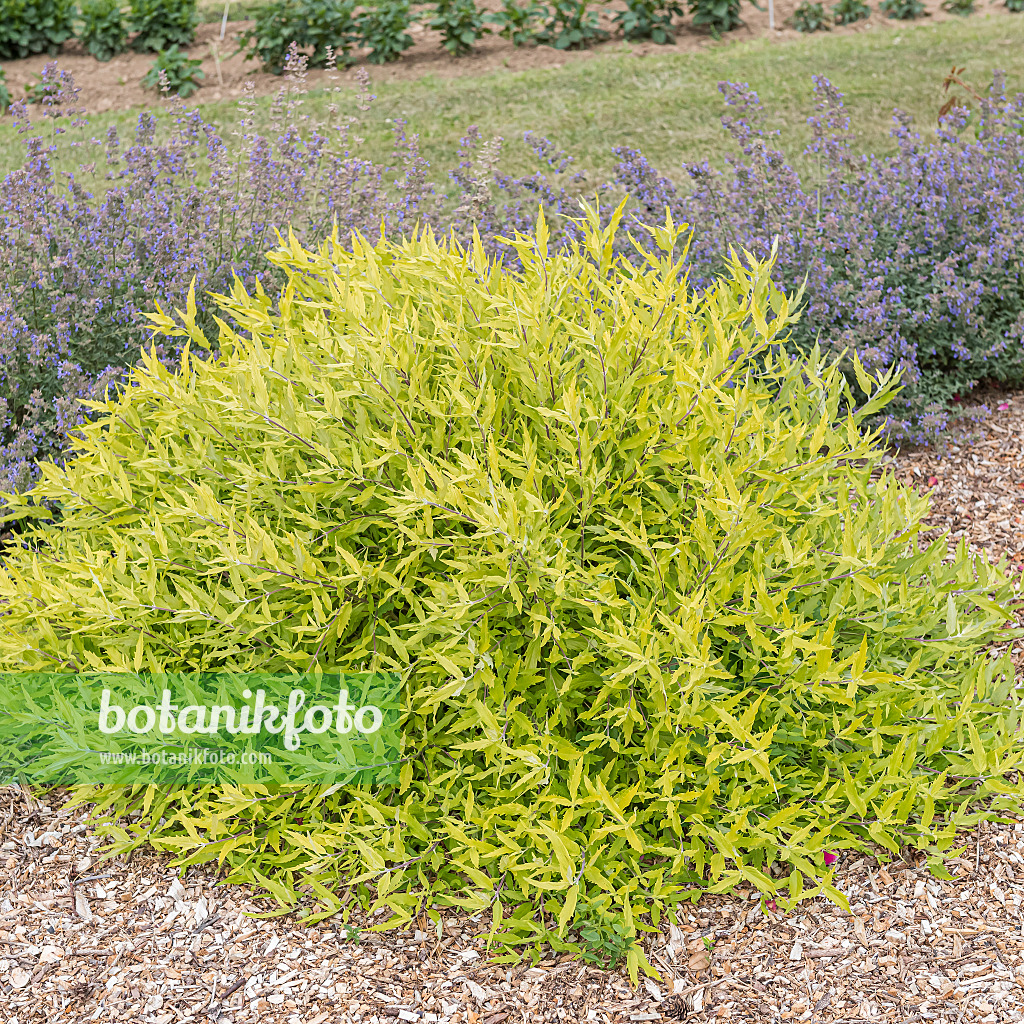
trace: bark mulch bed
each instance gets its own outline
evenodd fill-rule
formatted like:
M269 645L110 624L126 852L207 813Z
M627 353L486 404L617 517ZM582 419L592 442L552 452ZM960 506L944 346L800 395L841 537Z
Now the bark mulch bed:
M663 977L632 990L624 974L553 956L536 965L501 966L488 963L485 920L450 915L440 935L425 921L410 931L352 936L335 919L307 929L288 917L262 921L246 915L268 909L267 901L244 887L218 887L213 871L193 868L180 880L165 859L146 854L102 863L82 812L62 811L57 794L41 802L14 788L0 791L0 1023L101 1021L332 1024L415 1021L455 1024L513 1024L536 1021L623 1022L683 1019L692 1021L937 1022L944 1024L1024 1021L1024 822L986 826L963 838L963 851L951 865L954 881L933 880L923 864L851 856L838 867L836 882L851 900L851 915L820 899L806 903L791 915L776 915L751 893L703 899L682 924L653 937L650 956ZM897 453L893 463L901 477L932 492L931 532L966 538L972 548L1024 567L1024 395L995 395L982 434L953 440L945 451L925 449ZM1017 644L1017 659L1024 669L1024 645Z

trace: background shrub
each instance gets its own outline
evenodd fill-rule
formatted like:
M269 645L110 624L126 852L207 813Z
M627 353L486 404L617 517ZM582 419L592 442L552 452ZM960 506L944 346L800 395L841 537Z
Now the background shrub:
M834 22L838 25L850 24L869 17L871 12L869 6L860 0L840 0L832 8Z
M122 819L108 831L119 851L149 843L188 864L220 860L230 880L256 883L315 920L338 909L342 887L404 924L432 902L490 913L494 932L511 945L550 938L566 948L617 934L634 976L647 965L637 936L696 892L749 884L789 907L821 893L845 905L824 864L824 851L920 851L939 874L961 828L1021 808L1020 700L1009 652L1013 588L1001 572L960 548L950 563L945 538L918 545L926 501L885 470L877 437L859 432L892 394L895 382L858 377L869 402L853 415L845 377L817 354L794 361L784 346L793 306L771 283L771 267L730 261L725 278L704 294L687 289L682 229L667 222L633 266L611 254L618 224L590 213L574 247L552 254L545 223L515 243L518 271L490 263L483 249L429 239L282 248L270 257L288 275L289 301L235 287L223 305L240 329L205 338L193 315L152 317L161 334L190 337L197 351L222 350L220 362L189 359L174 374L154 356L76 444L79 455L18 503L27 512L57 502L65 515L59 528L43 525L5 555L0 668L176 671L390 670L403 677L403 759L399 785L292 789L260 799L215 787L84 791Z
M1012 12L1018 13L1024 11L1024 0L1005 0L1005 6Z
M355 0L278 0L257 11L254 26L241 38L242 48L248 47L250 57L257 57L265 70L280 75L285 68L290 45L294 43L305 52L308 66L323 67L332 59L344 63L356 37Z
M452 57L468 54L482 35L488 31L483 13L476 6L475 0L441 0L436 4L429 26L442 33L442 44Z
M693 16L693 26L707 28L714 38L719 38L721 34L739 27L742 23L739 13L740 7L740 0L689 0L690 10Z
M106 62L125 50L127 41L127 28L119 0L82 0L80 10L81 24L77 35L86 52L102 62Z
M600 27L597 11L590 10L590 0L551 0L546 9L546 21L537 36L538 42L561 50L581 49L593 43L607 38L608 33Z
M193 42L198 18L195 0L131 0L129 30L136 34L131 44L133 49L142 52L159 52L172 46L187 47Z
M673 19L684 15L684 9L680 3L661 0L626 0L626 8L616 13L615 20L623 32L624 38L631 41L650 40L659 44L672 44L675 38Z
M0 60L13 60L41 53L56 54L63 43L72 37L75 11L74 0L0 0Z
M166 50L161 51L142 80L143 88L165 90L170 94L186 98L198 90L205 75L201 68L201 61L197 59L190 59L187 54L180 52L176 46L172 46Z
M971 14L975 11L974 0L943 0L942 8L947 11L962 16L966 16Z
M886 17L897 20L912 20L927 15L927 11L921 0L880 0L879 9Z
M822 3L805 0L796 9L792 17L792 23L794 28L803 33L810 33L823 30L828 30L832 27Z
M409 0L375 0L358 16L359 43L369 48L368 61L377 64L386 63L397 59L414 43L408 31L412 18Z
M501 9L486 16L489 22L498 26L498 33L518 47L537 40L546 8L537 0L502 0Z
M0 69L0 113L5 113L11 102L10 94L6 82L6 75L2 67Z

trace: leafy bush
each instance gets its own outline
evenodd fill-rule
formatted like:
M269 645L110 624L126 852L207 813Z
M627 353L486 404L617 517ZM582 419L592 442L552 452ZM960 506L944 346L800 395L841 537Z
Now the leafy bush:
M265 70L280 75L285 68L291 43L308 52L307 63L309 67L324 67L332 60L344 62L356 38L355 0L277 0L257 12L254 27L242 35L240 42L243 49L248 47L250 58L258 58Z
M941 7L951 13L961 16L967 16L973 13L975 9L974 4L975 0L943 0Z
M1005 0L1005 6L1012 12L1019 13L1024 11L1024 0Z
M172 46L166 50L161 51L142 80L143 88L156 89L186 98L198 90L205 75L201 68L201 60L191 59L184 53L180 52L176 46Z
M820 163L816 172L802 178L766 131L759 97L743 85L723 84L728 110L722 121L738 147L724 174L702 163L688 168L693 190L685 194L634 150L621 149L617 185L639 199L633 231L669 206L676 219L696 225L691 256L695 281L710 282L721 268L720 253L735 245L765 259L778 237L776 272L780 285L794 290L806 279L806 310L794 330L794 342L807 351L818 340L835 352L855 352L873 373L895 365L902 370L904 390L889 408L888 428L894 440L919 442L932 439L947 426L956 396L964 397L979 380L992 380L1016 387L1024 383L1024 132L1024 94L1008 101L999 76L974 115L955 107L941 120L935 142L926 144L914 132L908 115L896 114L893 130L895 157L855 157L841 94L824 78L814 79L820 105L813 116L810 152ZM846 364L851 384L857 390L851 364Z
M137 34L130 45L139 52L161 52L172 46L187 47L193 42L198 18L195 0L131 0L129 30Z
M439 0L434 9L434 14L429 23L430 27L442 33L442 45L454 57L468 54L480 37L488 31L483 13L476 8L475 0Z
M502 0L501 9L484 16L487 21L498 26L498 33L510 41L516 47L537 41L546 9L538 0L527 0L521 3L517 0Z
M11 102L10 94L6 82L6 75L4 70L0 67L0 113L5 113Z
M832 27L822 3L809 0L805 0L797 7L792 16L792 23L794 28L803 33L810 33L822 30L828 30Z
M832 7L833 18L836 25L842 25L851 24L869 17L871 12L869 6L861 0L840 0Z
M63 43L72 37L75 9L74 0L0 0L0 60L13 60L41 53L56 54Z
M879 9L887 18L898 20L912 20L929 14L921 0L880 0Z
M235 285L223 308L239 328L205 336L189 304L182 321L155 313L157 331L223 354L217 362L187 356L174 373L154 353L75 444L78 455L14 505L12 516L59 504L64 520L29 531L0 572L0 667L260 671L381 669L402 675L404 758L398 786L293 789L261 796L213 787L84 791L121 820L108 830L118 851L149 843L185 864L219 860L231 880L261 884L312 920L338 910L343 885L402 924L431 902L489 913L504 943L627 946L630 971L649 970L638 936L692 895L748 883L789 907L819 892L845 905L824 864L825 850L917 850L939 874L960 829L1022 806L1020 710L1006 624L1019 603L1003 573L961 547L950 563L945 538L918 545L927 500L894 479L864 422L893 396L896 380L857 375L869 401L854 413L845 377L817 354L795 361L784 346L794 307L771 283L771 265L730 260L725 278L703 294L688 290L682 230L668 221L634 266L611 253L621 211L604 226L589 212L574 247L554 255L545 223L514 242L519 271L431 235L344 248L337 239L312 253L291 242L269 257L288 277L279 299Z
M693 15L693 26L707 28L713 37L717 39L724 33L739 27L742 23L739 13L740 7L740 0L689 0L690 11Z
M360 42L371 50L366 58L372 63L379 64L397 60L414 42L407 30L411 23L411 13L409 0L377 0L359 16L357 21Z
M600 27L597 12L588 9L592 0L551 0L550 5L546 10L546 21L537 36L538 42L561 50L586 48L589 44L608 38L608 33Z
M673 25L673 18L684 16L684 9L680 2L660 0L626 0L626 7L615 15L615 20L622 30L625 39L632 41L650 40L658 44L670 44L674 42L675 36Z
M80 11L82 23L77 35L79 40L87 52L101 62L106 62L125 50L127 41L127 29L119 0L82 0Z

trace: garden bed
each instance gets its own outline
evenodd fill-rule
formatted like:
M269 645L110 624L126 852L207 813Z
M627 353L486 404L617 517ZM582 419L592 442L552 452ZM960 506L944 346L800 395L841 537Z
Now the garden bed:
M281 1024L415 1020L471 1024L510 1024L521 1021L753 1020L1010 1022L1024 1019L1024 918L1024 823L985 826L964 838L949 881L932 880L923 863L881 863L852 855L838 865L836 884L850 899L852 915L818 899L783 917L746 894L703 899L680 929L667 928L650 939L650 957L662 977L631 989L624 974L551 954L537 964L491 965L485 946L487 919L447 917L440 936L426 919L410 930L351 938L338 916L306 929L289 916L259 922L245 915L267 909L267 900L240 886L218 888L214 871L191 868L180 882L166 860L146 854L100 863L83 815L61 811L59 794L41 803L9 788L0 795L0 985L4 1022L34 1020L263 1021ZM905 451L894 456L898 476L931 491L933 506L927 524L934 536L945 530L993 559L1006 555L1019 572L1024 555L1024 394L984 396L993 413L978 436L951 440L948 448ZM1024 644L1017 642L1017 662L1024 670ZM367 924L355 912L349 922L358 927Z
M684 20L672 45L625 42L620 35L584 50L566 51L547 46L516 47L498 35L484 35L471 54L453 59L441 48L441 34L417 23L411 27L414 44L398 61L371 67L374 81L410 80L426 76L450 78L563 66L566 62L585 60L600 54L628 52L637 57L685 53L764 36L780 41L800 38L800 33L784 25L797 6L796 0L779 0L775 7L776 31L769 34L767 13L746 2L741 9L744 25L719 42ZM80 103L88 113L156 105L162 100L157 92L143 89L141 81L153 62L153 54L123 53L104 64L87 55L77 42L66 43L58 59L61 68L71 72L80 89ZM237 37L254 23L247 21L229 21L225 39L220 41L220 23L202 23L188 55L202 61L203 85L190 101L194 103L218 102L240 96L248 79L252 81L257 95L273 94L280 86L281 78L260 71L257 63L238 53ZM940 0L924 0L929 17L913 22L892 21L874 9L869 19L833 29L835 35L864 33L884 29L897 32L908 25L943 22L955 17L942 9ZM3 63L11 96L19 99L52 57L42 55ZM988 17L1013 17L1000 0L978 0L977 11ZM618 0L600 6L601 27L614 31L613 15L625 5ZM310 71L308 84L314 89L324 84L326 71ZM500 8L500 0L481 0L479 7L491 10ZM364 52L357 52L355 67L367 65ZM218 62L210 45L217 46Z

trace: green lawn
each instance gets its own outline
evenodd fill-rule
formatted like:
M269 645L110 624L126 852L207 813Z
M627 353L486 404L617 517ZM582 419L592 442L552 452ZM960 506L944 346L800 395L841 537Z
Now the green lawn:
M421 137L424 154L433 166L452 164L458 139L469 124L477 124L485 136L499 135L509 141L506 167L517 172L530 167L520 140L524 130L535 129L578 157L580 164L602 175L613 165L612 146L640 147L660 170L675 175L683 161L719 160L730 146L718 120L723 106L715 85L723 79L749 82L760 94L787 150L801 150L809 135L805 121L812 108L811 75L826 74L845 94L860 151L886 152L893 107L910 110L925 133L932 131L942 97L941 80L953 64L966 65L965 78L980 86L990 81L993 68L1005 70L1011 92L1024 89L1024 17L979 16L935 25L926 22L841 36L824 33L794 41L725 41L702 52L637 58L624 43L621 51L567 64L556 69L442 80L437 78L373 85L378 99L363 129L366 153L380 158L387 152L388 118L404 117ZM7 169L15 163L19 147L9 125L0 128L0 158ZM233 102L204 106L205 116L226 124L236 116ZM89 133L113 123L129 126L138 112L95 116ZM312 94L306 108L323 108L323 94ZM265 112L270 100L262 100L260 109Z

